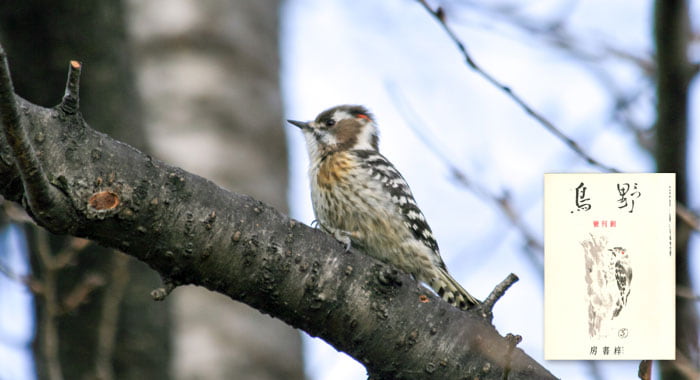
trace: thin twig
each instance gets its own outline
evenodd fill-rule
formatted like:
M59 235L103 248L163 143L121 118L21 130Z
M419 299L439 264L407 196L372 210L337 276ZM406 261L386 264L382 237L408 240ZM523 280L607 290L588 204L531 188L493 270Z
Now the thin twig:
M14 281L20 282L24 282L22 280L22 276L19 275L15 273L9 268L0 263L0 273L4 274L6 277Z
M111 380L115 378L114 374L113 361L116 338L119 318L120 308L129 280L129 273L128 269L129 257L120 252L114 251L112 257L113 268L109 284L105 290L105 295L103 300L101 316L98 327L98 339L96 357L96 372L99 379L106 380Z
M26 210L21 207L16 203L5 200L0 195L0 211L12 222L19 224L31 224L36 225L33 219L27 214Z
M21 284L27 287L34 295L41 296L41 294L44 290L43 285L40 281L36 281L31 275L21 275L16 273L11 269L4 265L5 264L0 263L0 273L1 273L11 280Z
M612 45L610 41L599 38L595 42L594 48L587 49L583 47L585 44L581 37L574 34L566 27L566 17L573 11L571 7L560 15L548 20L537 19L528 17L518 7L493 5L492 3L474 2L469 5L491 18L503 19L509 25L531 34L544 37L551 46L564 51L576 58L583 61L598 62L609 56L630 62L646 73L651 73L656 69L653 60L648 56L638 55L619 46ZM588 36L589 41L593 39Z
M88 301L90 295L96 290L102 287L106 282L103 276L95 273L91 273L86 275L81 281L74 285L68 294L63 297L61 304L60 313L61 315L70 313ZM59 269L53 269L57 271Z
M678 217L682 220L689 226L696 231L700 232L700 217L696 214L690 210L684 205L682 203L678 202L676 206L676 213Z
M56 270L50 268L51 258L47 232L41 229L36 229L36 242L38 257L38 263L43 276L42 283L44 291L40 294L44 305L44 310L41 316L41 324L43 332L42 336L40 340L42 353L46 362L48 380L63 380L61 364L59 358L59 337L56 322L56 318L59 313L59 307L58 303Z
M495 304L515 282L517 282L519 279L516 274L510 273L502 282L498 284L480 306L481 307L482 317L491 319L492 315L492 310Z
M700 295L696 294L694 294L693 290L688 287L684 286L677 286L676 291L676 296L678 297L687 299L695 301L700 301Z
M418 0L419 3L438 21L450 38L455 44L465 60L468 66L490 83L502 91L525 111L529 115L539 122L543 126L589 164L606 172L619 172L614 168L606 165L595 159L583 150L574 140L570 138L545 117L534 109L510 88L482 69L473 59L467 50L465 45L457 36L450 26L445 22L444 12L439 8L435 11L427 4L426 0Z
M32 209L40 220L45 220L45 210L51 209L55 203L55 195L51 190L53 189L45 175L38 159L30 143L25 130L22 125L6 56L4 49L0 45L0 116L3 132L12 151L15 164L20 173L27 198Z
M71 263L76 256L90 245L91 241L85 239L79 238L70 238L69 241L70 241L69 245L54 255L51 259L51 268L57 270L64 268Z
M688 379L700 379L700 368L697 368L696 365L677 348L676 351L676 360L672 362L674 366L678 369L680 373L684 375Z

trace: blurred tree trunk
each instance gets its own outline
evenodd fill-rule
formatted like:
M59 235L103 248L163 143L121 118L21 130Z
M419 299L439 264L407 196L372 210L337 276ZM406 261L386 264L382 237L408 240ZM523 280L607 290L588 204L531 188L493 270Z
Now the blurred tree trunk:
M279 82L278 25L279 1L182 0L175 2L165 0L144 2L131 0L130 25L135 43L139 82L146 106L147 128L157 157L208 178L229 189L252 196L285 211L287 184L287 157ZM300 336L298 331L243 304L231 302L227 297L201 288L183 287L176 290L165 302L174 304L175 342L174 372L177 379L303 379Z
M64 379L163 379L169 377L170 339L169 312L167 304L153 302L148 292L160 283L158 276L143 263L120 253L112 254L109 249L92 244L81 250L67 265L47 276L44 263L33 261L33 275L43 281L55 276L56 303L48 308L60 314L55 318L56 342L46 321L47 304L37 301L36 317L38 329L35 350L39 378L57 378L61 373L52 368L57 362ZM71 58L85 63L83 93L88 94L81 103L81 110L96 128L143 150L147 150L142 118L140 99L136 90L129 45L124 20L124 4L120 1L59 0L48 2L33 0L5 0L0 3L0 34L13 65L27 69L17 70L13 78L16 90L40 104L50 106L59 103L63 94L68 63ZM50 236L44 230L29 228L30 244L33 250L51 248L52 255L76 242L72 237ZM48 336L48 343L57 343L57 357L48 358L43 355ZM62 310L71 298L84 302L69 310ZM85 297L76 297L76 291L94 289Z
M688 91L691 81L696 74L696 69L689 59L688 52L690 39L692 35L688 5L685 0L655 0L654 38L656 47L657 81L656 159L658 172L677 172L677 200L687 205L688 199L687 147L688 125ZM700 359L698 351L698 318L695 301L686 297L676 296L676 336L677 358L676 362L662 362L662 379L685 379L686 375L676 364L689 361L696 368L700 367ZM693 289L689 269L688 243L691 230L689 226L680 220L676 227L676 280L678 289Z

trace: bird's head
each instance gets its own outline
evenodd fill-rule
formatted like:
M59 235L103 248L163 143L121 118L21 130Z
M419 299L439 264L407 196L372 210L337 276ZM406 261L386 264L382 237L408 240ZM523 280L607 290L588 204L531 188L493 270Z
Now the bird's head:
M373 116L365 107L357 105L341 105L323 111L312 121L307 122L288 120L288 122L300 128L304 134L311 159L318 159L330 153L348 150L373 150L378 151L378 132Z

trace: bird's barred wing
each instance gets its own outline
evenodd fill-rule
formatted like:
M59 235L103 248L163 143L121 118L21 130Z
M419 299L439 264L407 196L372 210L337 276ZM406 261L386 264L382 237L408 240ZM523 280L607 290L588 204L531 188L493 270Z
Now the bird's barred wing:
M625 293L629 292L632 276L632 272L630 266L617 261L615 264L615 276L617 283L618 288L626 301Z
M410 230L415 238L420 241L439 255L439 250L438 245L426 220L422 212L418 207L410 189L406 181L397 169L382 155L376 151L370 150L358 150L353 152L358 157L362 167L370 171L371 179L380 182L390 197L392 202L399 208L400 212L404 219L404 223Z

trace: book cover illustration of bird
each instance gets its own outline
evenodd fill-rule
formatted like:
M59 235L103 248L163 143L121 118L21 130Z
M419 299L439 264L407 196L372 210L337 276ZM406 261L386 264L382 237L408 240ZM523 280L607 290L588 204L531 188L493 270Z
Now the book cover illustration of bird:
M544 188L545 247L545 360L673 360L675 356L675 174L661 173L608 174L588 173L545 174Z

